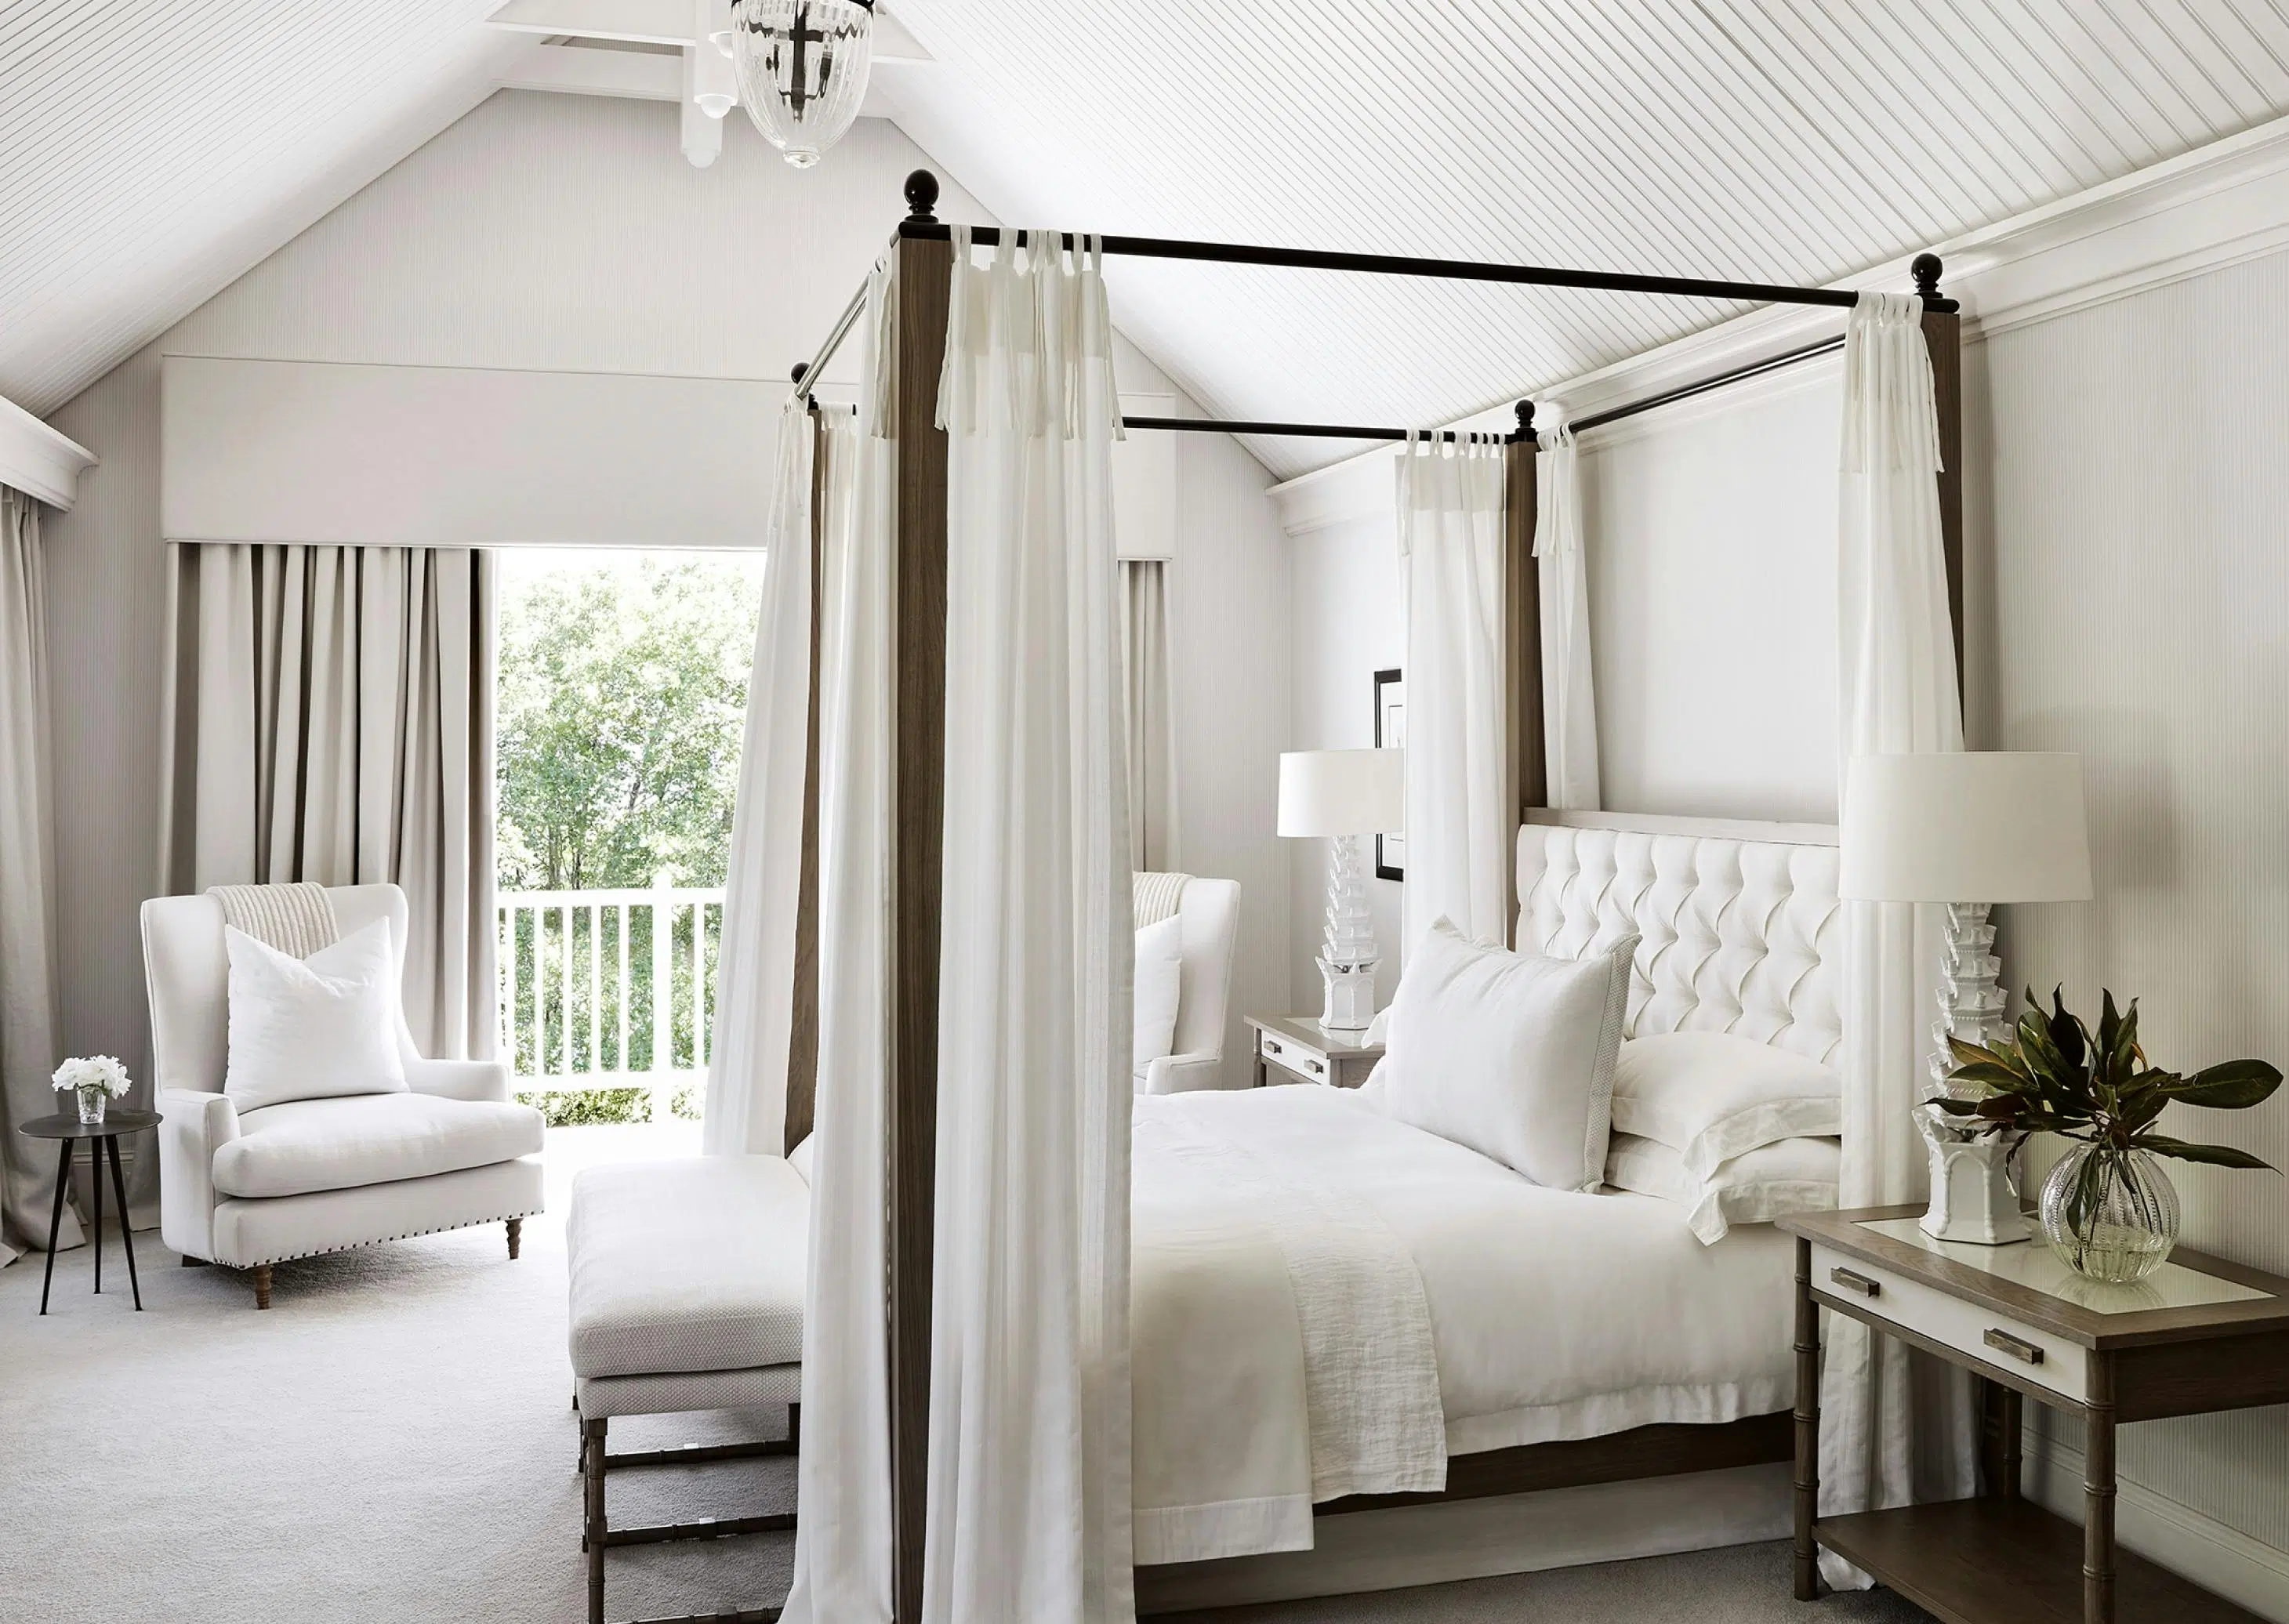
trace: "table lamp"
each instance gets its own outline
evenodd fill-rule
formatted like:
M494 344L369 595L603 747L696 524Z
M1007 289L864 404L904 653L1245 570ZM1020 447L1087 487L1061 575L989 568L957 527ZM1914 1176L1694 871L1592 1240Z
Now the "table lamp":
M1365 1031L1375 1015L1375 974L1380 957L1368 902L1363 836L1404 832L1404 752L1397 748L1283 752L1280 758L1277 832L1286 838L1333 838L1323 953L1319 961L1325 986L1321 1027L1338 1031Z
M1950 927L1926 1099L1950 1092L1950 1037L1985 1045L1999 1028L2007 1001L1989 915L1993 904L2088 900L2093 894L2079 755L2052 752L1939 752L1858 756L1849 763L1843 807L1838 893L1845 900L1947 904ZM1975 1137L1919 1103L1917 1122L1931 1150L1932 1201L1920 1227L1936 1238L1992 1245L2023 1239L2030 1233L2008 1174L2019 1140L2006 1134Z

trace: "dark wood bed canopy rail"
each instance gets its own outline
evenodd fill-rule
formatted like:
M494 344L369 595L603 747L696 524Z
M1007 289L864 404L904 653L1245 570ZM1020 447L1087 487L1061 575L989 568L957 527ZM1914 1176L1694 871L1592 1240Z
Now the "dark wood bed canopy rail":
M894 1515L893 1599L897 1624L921 1618L924 1540L937 1106L938 967L943 846L946 582L946 437L935 425L934 387L945 355L953 229L934 218L938 180L919 170L905 182L911 211L893 245L899 288L887 427L895 446L891 812L886 1290ZM1462 1499L1791 1460L1789 1412L1718 1425L1647 1427L1611 1437L1456 1456L1443 1494L1330 1503L1322 1515L1384 1504ZM1845 291L1123 236L1097 238L1105 252L1197 261L1849 308L1857 296ZM1506 792L1520 813L1546 801L1538 570L1533 559L1537 495L1531 402L1523 402L1505 447ZM1958 675L1962 667L1962 525L1958 306L1938 294L1941 260L1926 253L1912 265L1934 373L1943 469L1937 478ZM812 747L806 797L786 1146L810 1132L815 1095L817 1023L818 568L813 569ZM1404 439L1407 430L1202 419L1126 418L1130 427L1378 440ZM1727 371L1582 420L1577 429L1595 426L1840 347L1838 337ZM864 312L863 287L794 381L817 377ZM974 243L998 243L1000 229L981 226L969 234ZM814 503L813 562L822 544Z

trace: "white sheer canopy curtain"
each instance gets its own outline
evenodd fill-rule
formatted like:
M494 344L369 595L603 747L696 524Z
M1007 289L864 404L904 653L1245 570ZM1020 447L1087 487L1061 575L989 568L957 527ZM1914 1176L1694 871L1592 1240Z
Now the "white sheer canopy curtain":
M1121 432L1101 253L1090 238L1065 251L1056 231L1004 232L988 263L975 263L967 231L957 227L938 422L948 433L945 802L930 1417L922 1616L932 1624L1123 1624L1132 1617L1128 1341L1132 912L1111 450Z
M171 543L167 633L163 670L161 886L170 895L233 882L396 883L406 891L411 915L404 974L405 1019L423 1054L440 1058L490 1058L497 1048L494 896L495 587L490 554L464 549Z
M1547 800L1552 808L1599 810L1600 799L1587 576L1577 449L1571 427L1563 425L1538 434L1537 513L1535 550L1537 561L1544 694Z
M1397 461L1398 536L1407 593L1406 856L1402 945L1410 947L1435 920L1444 916L1474 939L1508 941L1507 858L1514 816L1506 797L1503 649L1503 449L1497 437L1474 434L1451 442L1410 435Z
M1846 326L1839 537L1840 768L1857 753L1960 751L1963 738L1936 483L1941 460L1932 370L1915 297L1862 292ZM1911 1120L1942 941L1938 909L1854 901L1846 906L1842 1203L1848 1207L1918 1200L1926 1194L1924 1151ZM1969 1494L1974 1485L1975 1448L1968 1381L1842 1315L1828 1315L1822 1384L1822 1515L1832 1515ZM1823 1551L1823 1572L1832 1584L1864 1584L1866 1578Z
M857 422L835 424L828 446L831 487L847 497L848 524L829 525L820 562L819 1029L803 1360L804 1446L798 1460L799 1523L786 1624L887 1624L892 1614L892 1528L889 1370L885 1310L889 960L884 902L889 884L892 620L890 595L896 486L885 403L897 317L897 280L884 264L871 277L865 322L864 398ZM802 748L775 737L773 748Z
M1167 561L1157 559L1120 560L1125 722L1128 744L1128 796L1130 811L1130 864L1137 872L1172 872L1178 868L1176 768L1174 742L1172 659Z
M717 1021L707 1078L702 1148L710 1154L782 1154L795 1148L786 1141L788 1066L794 1003L795 941L810 723L812 535L818 439L839 435L843 447L839 471L832 450L826 458L830 482L838 470L849 489L839 494L845 507L856 487L855 420L848 409L825 408L817 428L799 394L789 401L779 422L773 502L766 526L766 554L728 868L722 945L716 970Z
M45 1146L18 1135L16 1126L57 1109L50 1075L60 1060L44 564L38 503L12 489L0 485L0 1263L46 1244L48 1214L53 1194L54 1160L33 1153ZM66 1214L56 1244L76 1246L82 1239L75 1215Z

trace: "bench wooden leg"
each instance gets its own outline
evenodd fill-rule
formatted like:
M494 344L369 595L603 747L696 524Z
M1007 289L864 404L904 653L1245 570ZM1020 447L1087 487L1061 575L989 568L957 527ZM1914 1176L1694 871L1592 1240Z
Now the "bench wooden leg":
M582 1422L585 1520L583 1542L586 1562L587 1624L603 1624L604 1567L606 1545L605 1469L607 1421L584 1418Z
M267 1310L271 1307L272 1267L267 1264L257 1265L252 1272L255 1294L255 1305L259 1310Z
M506 1221L506 1241L508 1256L513 1261L518 1259L520 1255L522 1228L522 1218L510 1218Z

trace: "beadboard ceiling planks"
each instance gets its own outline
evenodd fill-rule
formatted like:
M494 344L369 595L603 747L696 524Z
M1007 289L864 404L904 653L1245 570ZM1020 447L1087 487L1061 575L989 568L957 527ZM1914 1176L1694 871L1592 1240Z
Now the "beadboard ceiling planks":
M0 394L40 415L52 410L483 99L529 41L482 26L495 0L8 0L0 12Z
M2281 0L1571 0L1560 6L1495 0L1077 0L1052 9L985 0L890 0L929 61L901 65L880 87L905 129L1001 219L1104 230L1801 283L1830 283L2289 112L2289 6ZM486 95L530 42L484 22L499 0L8 0L0 15L0 394L47 412ZM1121 325L1210 410L1229 416L1404 424L1445 422L1674 338L1734 313L1723 303L1129 261L1112 269ZM1341 442L1272 441L1255 449L1286 476L1345 456ZM837 183L831 155L814 183Z
M900 122L1002 219L1105 230L1822 284L2100 183L2289 111L2289 11L2270 0L1577 0L1563 5L1381 0L1075 0L1049 15L983 0L897 0L898 15L939 64L897 84ZM1117 320L1154 358L1221 416L1400 424L1447 422L1647 348L1732 314L1716 303L1122 262L1113 270ZM1356 447L1288 440L1254 448L1283 476L1338 459Z

